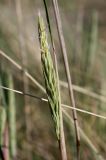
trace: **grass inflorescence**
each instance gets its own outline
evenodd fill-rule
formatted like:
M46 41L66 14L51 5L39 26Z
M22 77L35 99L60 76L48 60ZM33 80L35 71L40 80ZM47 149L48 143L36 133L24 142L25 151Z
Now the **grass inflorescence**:
M39 14L38 26L39 34L40 45L41 51L41 58L43 71L43 75L44 75L46 91L47 91L48 100L50 107L53 119L55 125L55 129L58 140L60 137L60 120L59 105L60 105L59 98L59 93L57 85L57 79L55 71L52 60L47 40L47 36L45 30L45 26L42 18Z

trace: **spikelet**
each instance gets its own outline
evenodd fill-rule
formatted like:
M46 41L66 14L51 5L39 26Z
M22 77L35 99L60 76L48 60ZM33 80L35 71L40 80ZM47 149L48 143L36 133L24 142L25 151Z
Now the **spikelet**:
M56 134L58 139L60 139L60 122L59 105L60 105L59 98L59 93L57 83L57 79L55 71L52 60L47 40L47 36L46 34L44 22L42 17L39 14L38 23L39 39L40 43L41 55L41 59L43 72L45 83L46 90L48 98L49 105L51 110L52 117L54 122Z

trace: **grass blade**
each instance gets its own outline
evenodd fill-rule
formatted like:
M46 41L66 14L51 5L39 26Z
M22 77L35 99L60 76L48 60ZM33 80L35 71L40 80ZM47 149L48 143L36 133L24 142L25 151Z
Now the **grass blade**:
M74 97L72 85L72 81L71 79L69 67L67 55L67 51L66 50L64 38L62 28L61 20L59 11L58 4L57 0L52 0L54 10L56 22L58 33L61 47L64 61L66 73L68 82L69 94L72 102L72 106L75 108L76 107ZM77 155L77 159L79 160L80 158L79 150L80 148L80 138L78 126L77 116L76 111L73 110L73 116L75 128L76 135L76 139Z
M10 157L11 159L15 159L16 155L16 111L15 106L16 108L15 101L15 97L14 92L8 92L9 96L9 100L8 111L9 128L9 139L10 153ZM13 88L13 79L11 73L9 73L8 76L9 87L12 88Z

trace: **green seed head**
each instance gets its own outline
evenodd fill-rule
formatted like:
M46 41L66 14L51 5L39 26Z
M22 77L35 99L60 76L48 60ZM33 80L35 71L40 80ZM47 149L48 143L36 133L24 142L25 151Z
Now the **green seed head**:
M60 138L60 123L59 106L60 105L59 98L59 93L57 83L57 79L55 71L52 60L48 45L46 32L45 30L45 26L43 20L43 19L39 14L38 24L39 36L40 44L41 54L41 58L43 73L45 81L45 85L48 98L49 105L50 107L53 120L54 121L56 134L58 139Z

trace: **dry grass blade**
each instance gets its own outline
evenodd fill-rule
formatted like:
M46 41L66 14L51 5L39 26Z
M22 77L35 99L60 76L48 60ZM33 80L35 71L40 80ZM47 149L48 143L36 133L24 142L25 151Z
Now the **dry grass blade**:
M95 157L95 159L102 160L104 160L104 158L99 152L99 151L89 138L81 128L79 127L80 134L82 139L86 142L87 142L87 143L94 153ZM66 119L67 117L69 121L67 122L69 123L70 120L71 124L74 124L74 122L67 111L63 109L63 112L65 116Z
M6 60L7 60L20 71L23 71L23 67L20 65L10 57L4 52L1 50L0 51L0 56L4 57ZM43 86L32 76L29 72L25 70L25 72L24 70L25 74L27 77L28 78L37 86L45 93L46 93L46 92Z
M106 97L95 93L96 92L92 92L79 86L75 85L73 85L73 89L76 91L92 97L93 98L97 99L103 102L106 102ZM37 85L38 88L41 89L42 92L45 93L46 93L45 88L33 77L26 71L25 73L28 78L36 85ZM20 70L22 70L22 67L18 64L12 59L6 55L3 51L0 50L0 54L5 58L11 62L14 66ZM14 90L9 88L3 87L5 86L0 86L0 88L5 89L21 94L30 95L28 96L37 97L33 95L31 94L21 92L23 91ZM106 117L103 117L105 116L94 114L96 113L89 112L88 114L99 117L105 119L106 119ZM64 82L60 80L60 85L64 86L64 87L68 88L68 83ZM84 110L83 110L80 112L85 111L83 112L88 113ZM77 111L77 107L75 110Z
M58 4L57 0L52 0L53 4L54 11L55 15L56 22L59 38L61 47L64 61L66 73L68 82L69 92L72 103L72 106L75 108L76 107L74 97L73 91L71 78L70 73L68 61L66 47L65 48L65 43L63 34L61 20L59 11ZM73 116L75 128L76 134L76 138L77 154L77 159L79 160L80 158L79 154L80 142L80 138L78 126L77 115L75 110L73 110Z
M0 88L6 90L19 94L31 97L37 99L41 101L48 102L48 99L41 97L39 97L30 93L25 93L19 90L14 90L14 89L3 86L0 86ZM98 114L97 114L93 112L89 112L89 111L78 108L79 107L74 108L71 106L65 104L61 104L62 107L67 108L78 111L79 112L80 112L91 115L92 116L94 116L102 119L106 119L106 116L105 116Z
M99 100L106 103L106 97L102 95L96 93L84 88L73 84L72 87L73 85L73 90L77 91L78 92L91 97ZM22 66L21 66L11 58L7 55L6 56L6 52L5 54L1 49L0 51L0 55L4 57L6 59L18 69L20 70L24 70L22 68ZM32 76L31 74L26 71L25 70L25 75L36 85L40 88L38 89L41 89L45 94L45 90L43 86L33 77ZM60 80L60 85L64 87L68 88L68 83Z
M74 91L78 92L85 95L98 100L102 102L106 103L106 97L103 95L97 94L96 92L92 92L92 91L80 86L76 85L73 84L72 86ZM68 83L64 81L61 81L60 79L60 84L63 88L64 87L68 89Z

